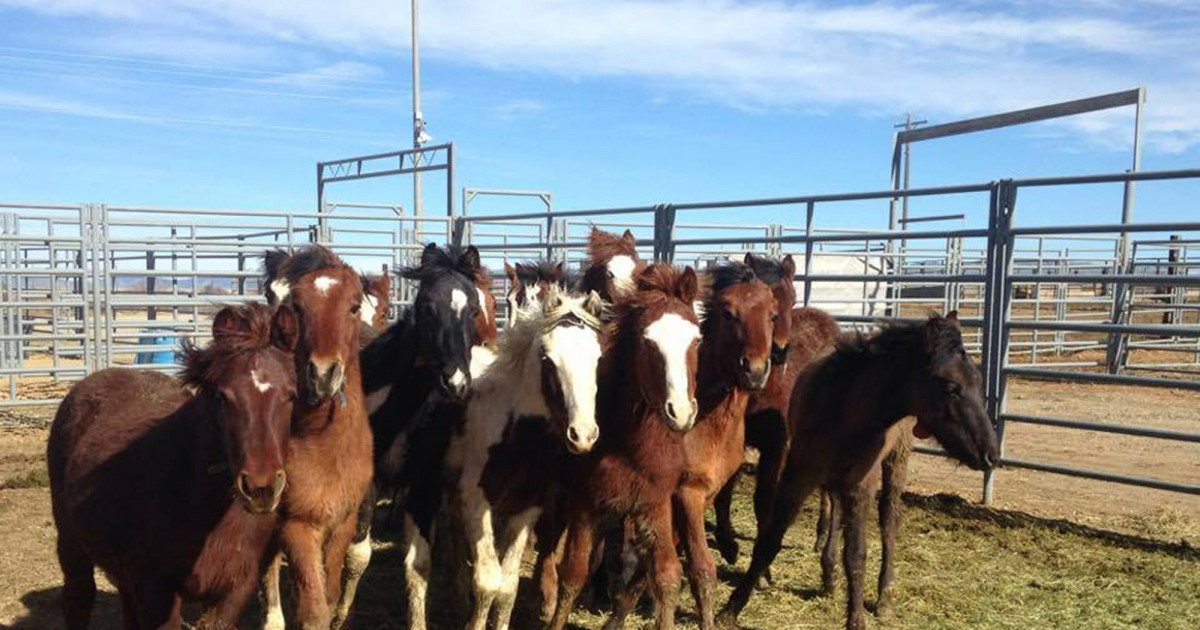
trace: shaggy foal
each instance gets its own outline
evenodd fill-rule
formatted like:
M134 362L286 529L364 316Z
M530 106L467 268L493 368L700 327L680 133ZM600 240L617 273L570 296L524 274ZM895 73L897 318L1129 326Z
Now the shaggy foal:
M224 307L213 319L213 342L205 349L184 345L184 369L180 381L160 373L113 368L95 373L75 385L61 403L50 429L47 452L54 520L58 530L57 551L64 578L62 604L67 630L86 629L95 597L94 566L99 566L118 588L126 628L179 628L181 600L201 600L206 606L199 628L233 628L272 551L271 539L277 523L275 512L288 481L284 464L296 384L291 352L297 341L297 321L290 308L279 309L273 317L265 306Z
M997 437L983 404L980 374L964 349L956 312L944 317L934 316L923 322L889 324L872 337L844 337L832 354L808 366L797 381L788 415L793 438L773 509L755 544L750 567L737 586L721 615L724 625L734 625L757 583L781 549L782 539L809 494L823 488L837 495L846 516L843 560L848 581L847 629L858 630L865 627L863 600L863 567L865 560L865 510L875 493L875 472L897 436L892 428L906 416L916 416L915 435L936 437L948 454L976 470L990 469L999 458Z

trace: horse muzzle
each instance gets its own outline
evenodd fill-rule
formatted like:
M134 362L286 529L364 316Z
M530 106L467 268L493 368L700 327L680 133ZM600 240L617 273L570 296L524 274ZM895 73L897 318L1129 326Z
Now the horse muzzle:
M779 345L773 343L771 350L771 365L780 366L786 364L790 348L790 344Z
M237 476L234 487L234 492L247 511L256 514L268 514L275 511L281 502L282 494L286 486L286 473L282 469L276 471L267 480L255 479L247 472L243 471Z
M771 372L771 361L763 361L757 365L753 362L745 358L741 359L741 371L740 375L741 385L746 389L753 391L759 391L765 388Z
M344 385L345 376L341 362L336 360L331 362L325 362L309 361L306 375L311 396L317 402L328 400L341 391Z

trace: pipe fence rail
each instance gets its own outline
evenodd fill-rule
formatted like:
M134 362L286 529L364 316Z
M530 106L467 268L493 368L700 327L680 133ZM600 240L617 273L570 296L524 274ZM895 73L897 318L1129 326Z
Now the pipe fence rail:
M112 364L159 371L176 369L174 351L181 336L204 337L217 305L259 298L261 253L269 247L292 249L307 242L329 245L363 272L374 273L412 263L426 240L476 245L493 271L510 261L548 257L575 267L585 258L588 229L631 230L643 257L705 267L749 251L770 256L794 256L799 303L827 310L847 327L869 327L881 318L916 319L932 311L959 310L968 349L981 363L987 408L1003 441L1009 422L1188 443L1200 443L1200 432L1008 412L1009 380L1015 378L1200 392L1200 221L1136 222L1127 215L1115 223L1045 223L1036 192L1154 181L1200 184L1200 169L1029 179L901 190L558 211L548 192L464 189L462 215L412 216L402 206L324 202L318 211L299 212L133 207L99 204L0 204L0 408L55 404L68 383ZM1143 477L1036 461L1005 453L1003 466L1200 495L1200 483ZM471 214L471 201L486 194L528 198L538 211L501 214ZM901 221L880 217L903 198L929 200L939 211ZM402 306L412 300L413 286L395 280L392 303ZM841 227L851 217L873 216L879 230ZM992 501L996 473L984 474L984 501ZM1029 210L1017 211L1020 192L1036 197ZM510 289L501 273L493 289L502 296ZM772 221L741 222L748 211Z

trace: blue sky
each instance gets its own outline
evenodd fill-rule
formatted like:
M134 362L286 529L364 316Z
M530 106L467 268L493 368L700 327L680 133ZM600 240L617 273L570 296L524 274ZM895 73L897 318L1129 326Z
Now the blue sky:
M435 140L457 142L460 186L551 189L559 207L570 208L879 189L886 187L893 125L907 110L934 123L1137 87L1148 87L1143 169L1200 167L1200 60L1195 39L1200 30L1200 4L1192 1L1012 0L1001 2L756 2L660 0L427 0L422 8L423 109ZM184 2L177 0L0 0L0 199L18 201L97 201L194 207L312 208L315 162L409 145L408 2L285 0ZM1129 109L920 145L914 150L914 186L983 181L1002 177L1120 171L1128 168L1133 112ZM338 187L332 199L410 202L408 182L396 180ZM1138 191L1141 216L1176 217L1197 188ZM1120 206L1111 189L1101 198L1078 198L1060 209L1077 215ZM425 203L441 204L436 192Z

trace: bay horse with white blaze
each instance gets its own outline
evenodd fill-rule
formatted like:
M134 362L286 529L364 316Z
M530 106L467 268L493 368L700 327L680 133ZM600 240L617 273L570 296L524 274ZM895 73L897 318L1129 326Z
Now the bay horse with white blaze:
M792 441L767 526L759 532L748 572L740 580L721 616L722 623L733 626L758 582L781 548L782 539L808 495L822 488L836 495L845 514L845 542L843 558L848 585L846 628L853 630L865 628L863 597L866 506L875 493L879 466L896 436L891 429L908 415L918 418L913 430L919 436L935 436L949 455L975 470L990 470L998 460L998 439L984 407L980 374L964 349L956 312L943 317L934 316L922 322L886 324L876 335L843 337L833 353L809 365L797 380L789 413Z
M697 416L696 377L700 329L693 305L699 289L696 274L690 266L681 271L665 263L655 263L636 276L636 292L615 306L612 340L601 359L597 407L600 435L592 453L569 459L564 484L566 491L565 521L567 533L557 594L546 592L557 603L549 626L554 630L564 629L577 597L589 573L595 532L631 518L639 553L647 558L659 629L672 627L682 571L673 541L671 498L684 470L683 434L692 428ZM552 584L553 572L547 571L545 584Z
M646 263L641 260L636 249L636 240L631 231L627 230L619 236L592 227L588 240L588 254L580 284L582 292L595 290L606 301L613 302L631 294L635 289L635 277L646 267Z
M341 600L343 567L359 521L359 511L372 481L372 434L367 419L359 357L362 306L364 299L360 275L328 249L310 244L292 255L276 251L266 254L267 287L277 303L295 309L300 321L300 337L295 355L300 387L300 403L295 408L287 468L289 485L284 494L279 540L290 565L297 602L296 618L302 628L326 629L335 622L330 608ZM277 583L277 561L264 583L268 628L281 627L283 620L271 583Z
M119 591L125 628L181 628L181 600L199 600L206 606L198 628L233 628L271 554L278 507L286 487L294 481L284 472L296 386L293 352L298 336L296 315L288 308L279 309L274 316L262 305L223 308L213 319L213 341L203 350L185 342L182 378L117 368L99 371L75 385L61 403L51 426L47 452L54 520L58 531L57 551L64 578L62 604L67 630L87 628L96 591L93 567L101 567Z

